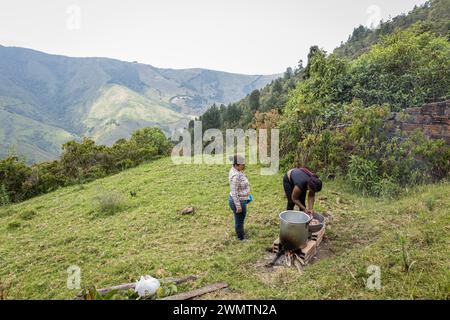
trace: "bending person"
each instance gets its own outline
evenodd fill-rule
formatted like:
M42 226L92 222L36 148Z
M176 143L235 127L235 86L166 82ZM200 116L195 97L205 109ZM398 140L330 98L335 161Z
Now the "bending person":
M288 171L284 176L283 181L283 185L287 200L287 210L294 210L296 204L300 210L310 215L314 214L315 193L322 191L322 182L316 174L307 168L295 168ZM305 203L307 192L308 194L308 205Z

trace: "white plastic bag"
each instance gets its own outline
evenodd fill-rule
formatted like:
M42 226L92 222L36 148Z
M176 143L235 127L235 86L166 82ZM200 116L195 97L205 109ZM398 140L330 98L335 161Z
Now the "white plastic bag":
M147 275L148 276L141 276L140 280L136 282L135 291L138 293L140 297L151 296L155 294L157 290L160 286L160 284L159 280Z

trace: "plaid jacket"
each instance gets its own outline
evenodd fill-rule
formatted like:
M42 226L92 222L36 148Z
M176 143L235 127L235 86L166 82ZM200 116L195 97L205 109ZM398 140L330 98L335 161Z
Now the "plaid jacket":
M232 167L229 173L229 181L231 190L230 194L237 209L241 209L241 205L240 200L248 200L250 195L250 187L249 182L245 174Z

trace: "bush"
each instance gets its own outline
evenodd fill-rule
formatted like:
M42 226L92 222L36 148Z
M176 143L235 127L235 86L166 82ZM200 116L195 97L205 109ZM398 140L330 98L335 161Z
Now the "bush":
M146 128L140 129L134 132L131 137L130 142L134 144L135 147L139 149L142 157L146 160L153 158L156 155L169 155L172 146L170 142L160 128L152 127L154 128ZM148 154L145 153L148 151Z
M22 161L18 157L10 156L5 159L0 161L0 184L3 185L9 198L13 202L17 202L23 200L25 197L23 186L24 182L27 180L31 173L31 169Z
M98 205L98 210L102 215L106 215L108 216L113 215L125 209L127 205L123 197L120 193L116 191L100 190L99 194L96 198Z
M349 164L347 176L351 184L355 190L359 190L364 195L379 195L379 187L380 177L378 173L378 169L377 165L375 161L367 160L361 157L357 156L352 156Z
M22 212L19 216L22 220L31 220L38 214L33 210L27 210L29 211Z
M425 200L425 205L428 210L429 211L433 211L433 208L434 210L436 204L436 200L434 198L430 197Z
M10 204L10 200L9 193L8 193L4 184L1 184L0 189L0 206L6 206Z
M395 181L392 177L385 176L384 178L380 179L378 183L375 186L375 190L374 195L379 195L377 196L393 199L399 198L400 194L401 196L402 191L400 187Z
M361 99L367 105L389 103L394 110L398 110L414 106L422 105L429 98L433 99L447 96L450 92L450 79L448 70L450 70L450 44L447 39L428 32L422 32L419 24L407 30L382 38L379 44L373 46L370 50L355 61L352 66L353 92L354 97Z
M7 226L7 229L10 231L12 231L20 228L21 227L21 223L17 221L12 221L14 222L10 222Z

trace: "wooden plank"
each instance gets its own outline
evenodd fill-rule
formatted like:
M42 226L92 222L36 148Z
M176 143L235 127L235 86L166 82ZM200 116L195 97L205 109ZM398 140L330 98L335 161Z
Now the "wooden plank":
M205 294L220 290L228 287L228 283L215 283L217 284L210 285L202 288L187 292L178 294L160 299L158 300L188 300Z

